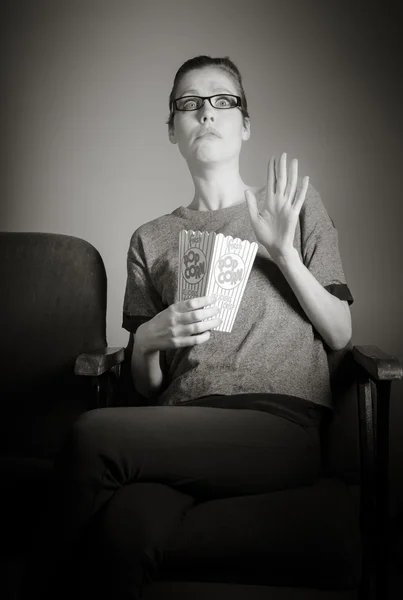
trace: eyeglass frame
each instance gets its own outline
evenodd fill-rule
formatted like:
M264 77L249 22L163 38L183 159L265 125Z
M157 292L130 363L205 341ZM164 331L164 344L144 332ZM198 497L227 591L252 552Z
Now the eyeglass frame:
M242 108L242 100L240 96L233 94L223 93L219 94L216 94L209 96L204 97L196 95L188 95L180 97L171 101L171 111L175 110L179 112L190 112L194 111L199 110L203 107L206 100L208 100L211 106L216 109L221 110L227 110L235 108ZM178 109L176 102L186 98L198 98L203 101L200 107L193 109ZM212 104L211 99L215 97L220 97L223 96L230 96L236 98L237 102L236 106L224 107L217 107Z

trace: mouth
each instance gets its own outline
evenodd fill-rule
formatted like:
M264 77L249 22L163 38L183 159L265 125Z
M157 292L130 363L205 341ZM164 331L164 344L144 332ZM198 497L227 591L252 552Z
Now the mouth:
M208 139L221 138L221 136L216 131L212 130L207 130L202 132L197 135L196 139L201 139L199 138Z

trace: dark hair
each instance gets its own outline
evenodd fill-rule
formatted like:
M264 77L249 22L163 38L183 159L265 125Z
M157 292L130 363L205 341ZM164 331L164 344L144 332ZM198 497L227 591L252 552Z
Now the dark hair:
M242 78L240 72L234 63L228 57L218 58L214 58L205 55L201 55L185 61L178 70L175 76L173 86L169 98L169 107L170 113L167 123L170 129L173 127L174 113L172 109L172 103L176 96L177 89L180 81L183 76L190 71L195 69L199 69L207 67L217 67L222 69L228 73L233 79L238 88L242 103L241 109L244 119L249 117L245 92L243 87Z

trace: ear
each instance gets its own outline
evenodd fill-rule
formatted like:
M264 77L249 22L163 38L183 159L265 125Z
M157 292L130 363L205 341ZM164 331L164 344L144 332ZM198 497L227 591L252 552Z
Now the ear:
M250 138L251 132L250 118L246 117L244 119L242 135L242 139L245 141L246 141Z
M172 144L176 144L177 142L176 136L175 134L174 127L168 127L168 131L169 139Z

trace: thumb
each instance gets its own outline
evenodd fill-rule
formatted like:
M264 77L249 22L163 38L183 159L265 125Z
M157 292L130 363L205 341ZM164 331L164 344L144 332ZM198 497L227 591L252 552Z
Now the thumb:
M249 211L251 218L252 222L257 222L259 219L259 212L255 195L249 190L245 190L245 196Z

